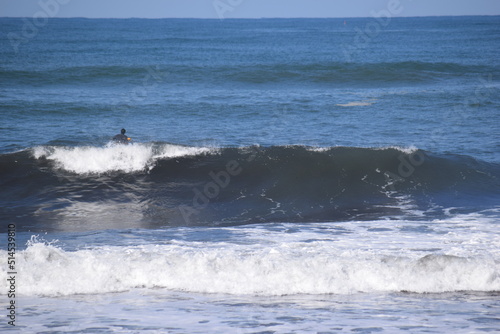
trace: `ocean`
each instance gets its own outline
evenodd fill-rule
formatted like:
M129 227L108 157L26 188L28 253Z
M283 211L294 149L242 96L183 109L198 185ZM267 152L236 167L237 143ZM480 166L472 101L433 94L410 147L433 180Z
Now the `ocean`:
M500 16L454 17L311 19L114 19L0 18L0 282L1 330L19 330L24 333L446 333L477 333L500 331ZM130 144L117 144L110 139L124 128Z

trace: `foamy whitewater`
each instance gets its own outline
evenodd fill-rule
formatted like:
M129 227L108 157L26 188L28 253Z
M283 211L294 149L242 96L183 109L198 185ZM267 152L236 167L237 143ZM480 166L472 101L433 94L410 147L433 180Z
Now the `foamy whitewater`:
M274 331L306 331L337 328L341 331L359 329L362 324L392 332L401 330L446 332L453 329L463 332L457 326L471 329L472 323L494 322L497 298L489 299L500 291L499 236L496 220L477 213L426 222L406 220L304 224L271 224L225 228L177 228L154 230L118 230L64 235L64 240L44 240L43 236L30 237L26 248L17 254L20 305L29 309L33 303L43 305L43 312L29 312L30 324L24 325L27 331L42 331L47 322L65 331L93 329L96 321L122 332L146 331L181 331L188 326L192 331L252 333L264 326L271 326ZM85 305L92 305L90 313L80 314ZM396 307L401 303L412 309L407 312ZM448 320L429 324L430 315L438 320ZM167 330L164 324L178 318ZM1 272L0 281L6 282L6 274ZM466 312L471 319L464 319L460 312ZM491 311L481 310L486 305L490 305ZM382 317L378 312L391 314Z
M496 292L500 290L499 262L500 238L496 229L486 230L480 225L495 225L478 215L466 215L446 220L429 222L439 226L440 231L428 227L419 233L414 233L413 229L422 229L422 222L402 221L389 221L371 222L368 228L362 221L337 224L316 224L312 227L287 224L258 225L251 228L224 228L227 241L180 241L175 236L190 233L183 228L172 231L158 230L148 232L165 241L158 243L142 243L135 245L86 247L80 250L66 251L56 242L44 242L35 237L29 241L27 249L18 255L18 268L22 275L23 284L18 291L22 294L52 296L121 292L136 288L165 288L170 290L238 295L274 296L304 294L343 294L385 292L397 292L438 293L460 291ZM137 231L129 231L133 236L141 234ZM7 281L4 274L2 282Z
M96 174L113 172L117 171L124 172L136 172L151 169L158 159L179 157L200 154L211 150L208 148L184 147L183 146L167 144L160 145L148 144L137 144L125 145L110 143L103 147L52 147L42 146L33 148L33 156L37 159L44 158L55 162L58 168L78 174Z
M315 19L211 20L124 20L52 19L35 35L26 36L28 19L0 17L0 331L30 333L439 333L471 333L498 332L500 325L500 64L498 53L500 18L476 17ZM123 127L132 139L129 145L113 143L112 139ZM13 46L12 33L26 37Z

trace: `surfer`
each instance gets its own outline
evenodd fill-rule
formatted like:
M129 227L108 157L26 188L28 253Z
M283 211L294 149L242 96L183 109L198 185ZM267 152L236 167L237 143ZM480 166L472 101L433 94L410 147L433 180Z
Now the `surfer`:
M131 139L131 138L125 135L126 131L125 129L121 129L121 133L116 135L113 137L113 141L119 143L124 144L128 144Z

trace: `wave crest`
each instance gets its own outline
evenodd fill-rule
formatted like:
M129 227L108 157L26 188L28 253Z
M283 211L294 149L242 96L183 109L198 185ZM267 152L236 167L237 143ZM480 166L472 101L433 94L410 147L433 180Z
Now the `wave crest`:
M156 145L151 143L149 144L132 144L128 145L114 144L109 144L104 147L94 147L90 146L76 147L68 147L40 146L33 149L33 156L37 159L43 158L54 162L58 168L71 172L79 174L98 174L110 172L137 172L151 169L159 159L201 154L209 152L212 149L197 147L189 147L170 144L166 144Z

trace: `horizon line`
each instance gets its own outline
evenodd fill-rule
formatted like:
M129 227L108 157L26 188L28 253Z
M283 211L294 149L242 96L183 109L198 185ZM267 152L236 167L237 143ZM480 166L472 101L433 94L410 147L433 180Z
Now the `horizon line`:
M151 20L174 19L189 19L212 20L249 20L272 19L349 19L372 18L374 16L349 16L327 17L278 17L230 17L226 18L210 17L136 17L132 16L128 17L97 17L75 16L58 16L56 17L50 17L50 19L121 19L146 19ZM458 15L422 15L400 16L393 16L390 18L415 18L438 17L482 17L487 16L489 17L500 16L500 14L462 14ZM32 18L32 16L0 16L0 19L8 18L13 19Z

